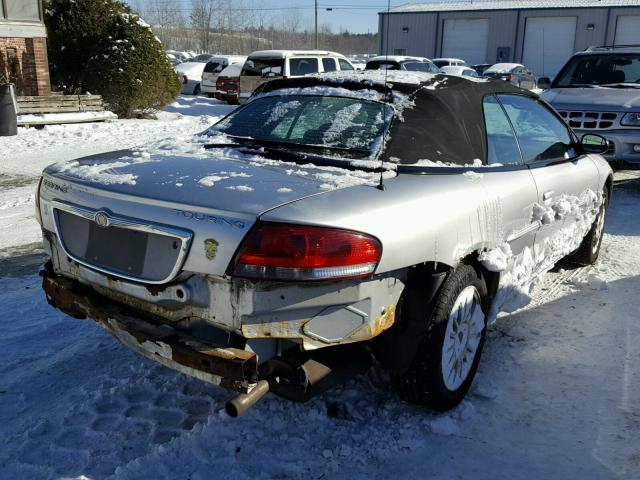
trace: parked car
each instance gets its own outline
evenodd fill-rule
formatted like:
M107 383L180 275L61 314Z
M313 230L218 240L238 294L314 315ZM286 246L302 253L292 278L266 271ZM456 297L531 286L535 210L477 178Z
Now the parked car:
M217 100L225 101L229 104L238 104L239 83L239 79L242 67L242 63L236 63L228 66L218 75L216 82L216 88L214 96Z
M76 318L90 317L128 346L165 366L241 393L226 406L229 414L238 415L268 391L302 401L370 365L372 351L387 370L401 399L440 411L455 407L467 393L481 358L487 324L501 308L517 309L534 279L564 256L579 264L593 264L598 256L612 180L610 165L595 153L607 147L604 138L592 134L579 141L560 117L534 94L501 82L398 71L364 71L271 81L262 85L252 99L193 140L209 154L172 153L163 148L145 152L117 151L46 167L36 194L37 216L42 226L44 247L50 258L41 276L49 304Z
M240 64L241 67L247 57L245 56L234 56L220 55L211 57L211 58L204 67L201 84L201 92L204 93L213 98L217 90L217 83L218 75L228 66L232 64Z
M483 75L486 70L487 69L493 65L494 64L475 64L477 65L472 65L471 68L474 69L479 76L483 76Z
M205 63L211 60L214 56L215 55L207 54L200 54L193 57L193 61L200 62L205 62Z
M166 56L168 60L172 66L175 66L181 63L182 63L182 61L174 55L170 53L167 53Z
M424 57L404 56L389 56L383 55L371 58L366 64L365 69L368 70L396 70L419 71L431 73L442 73L439 68L428 59Z
M464 60L455 58L436 58L431 60L433 63L440 68L446 66L468 66L468 65Z
M483 76L508 82L516 86L523 88L532 89L536 88L536 79L532 72L523 65L514 63L497 63L485 70Z
M450 75L470 77L475 78L479 77L476 71L469 67L459 66L444 66L439 69L444 73Z
M609 139L610 147L605 155L607 159L640 165L640 46L630 47L605 46L592 48L574 55L560 71L552 82L544 77L539 80L539 87L548 89L541 94L543 99L552 105L578 134L597 133Z
M180 63L185 62L190 60L190 56L187 53L179 51L173 50L167 50L165 54L170 55L176 59L179 60Z
M270 50L266 51L257 51L250 54L243 67L240 78L240 85L239 102L242 103L248 99L259 85L267 80L282 78L294 78L320 72L343 71L347 70L351 71L355 70L353 64L345 57L339 53L315 50L307 51L281 50Z
M178 74L182 83L181 93L191 95L199 95L201 90L202 73L205 67L206 63L202 62L184 62L173 67Z

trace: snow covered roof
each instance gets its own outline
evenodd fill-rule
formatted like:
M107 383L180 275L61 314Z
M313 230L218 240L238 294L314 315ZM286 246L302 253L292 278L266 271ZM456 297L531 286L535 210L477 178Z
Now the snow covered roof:
M185 62L174 66L174 70L181 74L187 73L194 74L201 74L207 62Z
M246 56L232 55L214 55L216 56L211 56L207 63L211 63L218 62L218 63L222 60L227 60L227 61L235 63L239 62L243 62L245 61L247 57Z
M458 62L467 63L463 60L458 58L448 57L438 57L440 58L435 58L431 61L437 62L435 61L441 61Z
M442 71L446 74L451 75L462 76L465 71L469 71L473 72L474 75L477 76L476 72L470 67L466 66L443 66L445 67L440 67Z
M514 68L523 67L523 65L522 64L514 63L497 63L485 70L485 73L498 72L508 72L514 69Z
M433 12L442 11L495 10L534 9L569 8L600 7L640 6L639 0L564 0L560 2L553 0L470 0L468 1L434 2L426 3L410 3L389 9L389 13ZM379 13L386 13L385 10Z
M369 59L368 61L385 61L400 62L409 60L424 61L428 61L428 59L424 57L407 56L391 55L380 55Z
M250 53L249 57L256 58L285 58L293 56L312 56L329 55L346 58L342 54L334 52L329 51L313 50L264 50L260 51L255 51Z

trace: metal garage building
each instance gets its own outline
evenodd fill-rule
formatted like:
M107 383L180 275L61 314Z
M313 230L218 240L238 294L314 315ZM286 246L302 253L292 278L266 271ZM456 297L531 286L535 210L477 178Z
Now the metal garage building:
M465 59L469 64L506 62L524 63L538 76L554 76L573 53L594 45L629 44L640 44L640 0L473 0L436 3L407 4L379 13L379 53L435 57L455 57Z

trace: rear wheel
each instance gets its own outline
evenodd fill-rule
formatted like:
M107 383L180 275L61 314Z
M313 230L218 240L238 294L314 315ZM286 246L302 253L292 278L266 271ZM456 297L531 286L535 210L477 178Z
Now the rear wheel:
M565 258L568 262L583 266L590 265L596 262L599 254L602 241L609 199L607 190L605 189L601 206L591 228L583 240L579 248L573 253Z
M445 411L457 406L467 393L477 369L485 339L486 319L484 306L486 295L485 283L473 266L463 264L454 270L444 284L435 304L431 318L425 319L429 326L410 367L404 374L394 376L393 383L401 398L411 403L438 411Z

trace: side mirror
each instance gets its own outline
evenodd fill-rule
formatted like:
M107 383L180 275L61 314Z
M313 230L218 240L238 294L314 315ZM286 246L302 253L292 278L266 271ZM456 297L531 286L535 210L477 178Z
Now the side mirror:
M546 90L550 87L551 81L549 77L540 77L537 82L537 87L540 89Z
M601 154L606 152L609 148L609 144L607 140L603 137L599 135L595 134L586 134L582 136L580 143L584 152L586 153Z

